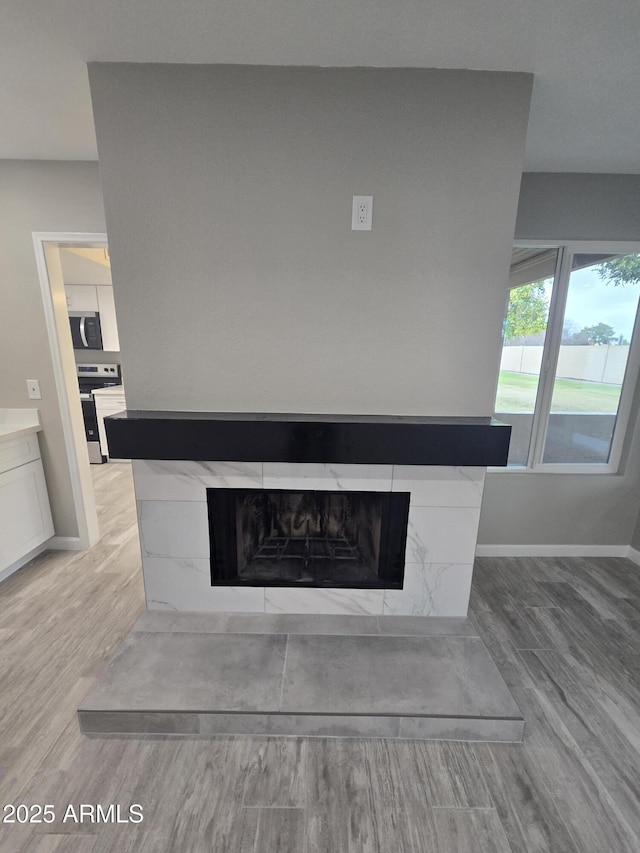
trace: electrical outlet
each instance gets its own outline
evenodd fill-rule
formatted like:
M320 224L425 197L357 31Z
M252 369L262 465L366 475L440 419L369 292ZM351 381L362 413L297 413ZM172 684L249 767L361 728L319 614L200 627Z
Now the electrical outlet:
M40 389L39 380L35 379L28 379L26 380L28 391L28 395L29 399L33 399L38 400L42 399Z
M352 230L365 230L370 231L372 227L373 196L353 196L352 217Z

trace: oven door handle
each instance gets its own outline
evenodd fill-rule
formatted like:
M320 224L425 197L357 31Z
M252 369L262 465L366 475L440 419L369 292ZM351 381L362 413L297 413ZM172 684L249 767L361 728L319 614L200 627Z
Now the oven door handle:
M81 317L79 326L80 336L85 348L89 347L85 331L85 324L86 316Z

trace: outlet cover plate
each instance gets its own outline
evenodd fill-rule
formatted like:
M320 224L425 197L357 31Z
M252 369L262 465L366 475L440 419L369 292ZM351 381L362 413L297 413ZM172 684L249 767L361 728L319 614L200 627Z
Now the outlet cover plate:
M355 196L354 194L352 208L352 230L367 231L372 231L373 196Z
M39 380L35 379L26 379L27 386L29 399L33 399L38 400L42 399L40 389Z

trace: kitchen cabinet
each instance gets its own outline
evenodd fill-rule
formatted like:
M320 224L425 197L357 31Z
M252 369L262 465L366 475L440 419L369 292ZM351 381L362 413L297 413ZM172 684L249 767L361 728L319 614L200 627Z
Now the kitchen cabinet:
M0 493L0 580L10 574L30 559L33 551L54 535L54 530L37 435L38 427L7 427L0 424Z
M93 312L98 311L98 297L95 285L65 285L65 292L68 311L79 312Z
M110 388L93 390L93 394L95 402L101 453L105 457L109 458L109 453L108 444L104 422L105 417L126 410L126 402L123 386L117 386Z
M112 285L86 285L73 284L65 286L65 290L68 312L99 312L103 346L103 350L117 352L120 348L117 328L113 290Z
M112 286L104 285L96 285L98 310L100 314L101 328L103 344L104 351L119 351L120 349L116 319L114 299Z

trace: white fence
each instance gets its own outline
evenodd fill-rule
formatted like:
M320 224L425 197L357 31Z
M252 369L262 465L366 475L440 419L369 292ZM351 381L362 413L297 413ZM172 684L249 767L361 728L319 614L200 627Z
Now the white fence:
M622 385L630 346L560 346L557 377L563 378ZM542 360L543 346L507 346L503 348L500 370L532 374L539 374Z

